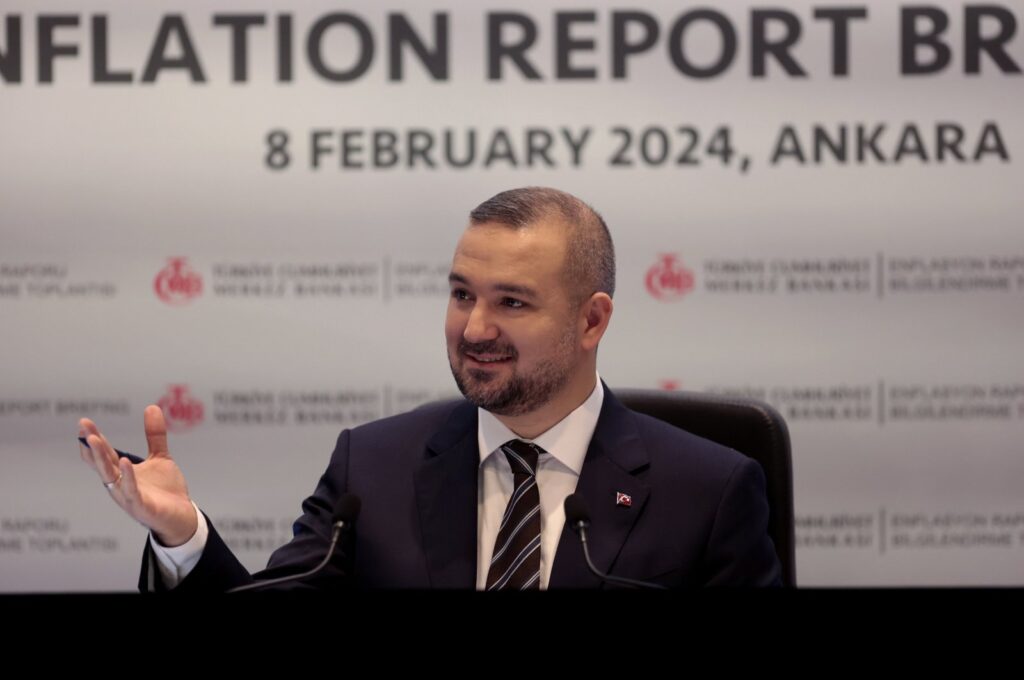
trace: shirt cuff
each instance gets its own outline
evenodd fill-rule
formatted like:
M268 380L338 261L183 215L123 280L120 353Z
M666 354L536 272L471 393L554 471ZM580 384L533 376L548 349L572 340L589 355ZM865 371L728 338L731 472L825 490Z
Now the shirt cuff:
M184 544L174 547L167 547L160 544L151 531L149 538L151 547L156 560L156 565L165 586L169 589L173 588L186 578L199 561L206 544L208 535L208 525L204 515L193 502L193 506L197 514L197 529L193 536Z

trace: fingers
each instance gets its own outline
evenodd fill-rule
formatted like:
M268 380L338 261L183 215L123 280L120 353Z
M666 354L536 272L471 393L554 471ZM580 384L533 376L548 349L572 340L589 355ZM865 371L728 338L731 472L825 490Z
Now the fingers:
M166 423L159 405L150 405L145 409L144 416L144 425L146 438L150 457L159 456L169 456L167 438L167 430Z
M120 459L118 464L121 475L121 480L118 485L120 491L123 495L127 502L135 504L139 499L139 492L133 464L127 459Z
M93 434L88 434L87 439L90 448L91 460L93 466L99 474L104 483L112 482L118 477L117 462L117 455L106 441L101 435Z
M113 448L91 420L84 418L79 421L79 437L85 437L87 445L80 445L81 458L96 471L113 500L130 514L129 507L139 496L132 462L127 458L121 459ZM126 483L126 478L130 478L130 485Z
M90 450L79 440L80 455L81 459L87 464L91 464L92 460L92 456ZM88 433L80 424L78 435L79 439L84 439Z
M89 418L82 418L79 422L78 436L81 440L85 438L90 434L99 434L98 428ZM80 449L80 455L83 461L93 466L93 455L89 448L80 441L79 443Z
M89 418L82 418L79 422L79 431L81 436L86 436L91 433L94 434L100 434L97 427Z
M80 444L80 455L83 461L90 465L97 473L104 484L117 481L122 474L118 468L118 456L91 420L84 418L79 421L79 436L86 439L87 445ZM108 489L113 494L117 487Z

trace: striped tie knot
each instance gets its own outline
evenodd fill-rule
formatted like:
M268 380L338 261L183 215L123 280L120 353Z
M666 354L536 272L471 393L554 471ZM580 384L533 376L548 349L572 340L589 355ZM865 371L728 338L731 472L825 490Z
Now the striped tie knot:
M522 475L535 476L540 453L544 450L536 445L519 439L512 439L501 446L509 462L514 475Z

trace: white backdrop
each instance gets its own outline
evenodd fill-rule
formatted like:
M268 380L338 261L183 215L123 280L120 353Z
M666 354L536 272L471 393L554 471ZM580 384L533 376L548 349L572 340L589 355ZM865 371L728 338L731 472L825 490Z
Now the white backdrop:
M142 410L160 401L171 415L171 446L196 498L246 565L257 569L289 535L291 522L325 466L339 429L455 393L444 355L442 329L451 252L471 208L503 188L553 185L581 196L605 216L616 243L620 273L615 315L601 352L600 370L609 385L753 394L773 403L790 422L794 448L799 580L803 585L1024 584L1024 368L1024 236L1020 227L1024 122L1022 3L1014 0L976 23L991 48L970 65L970 3L932 2L948 19L949 64L933 74L912 74L900 62L908 38L899 3L720 2L712 9L735 31L736 56L718 76L686 76L672 60L673 26L699 7L675 1L634 4L660 29L652 48L628 58L625 78L614 76L613 10L598 2L520 2L515 10L536 26L536 43L525 53L541 79L529 79L507 58L499 78L488 78L489 51L498 43L485 27L508 6L487 3L304 3L298 10L253 0L244 11L266 19L247 31L245 77L232 80L232 33L213 17L242 13L231 3L185 3L164 9L123 2L47 2L5 2L0 25L0 312L0 589L7 591L133 589L145 531L121 514L77 455L76 420L91 416L117 446L143 455ZM402 79L389 79L389 14L401 15L433 50L435 12L448 25L446 74L434 75L404 46ZM755 11L784 7L801 30L789 53L806 75L792 75L773 57L761 76L753 69ZM720 60L723 34L705 14L694 14L674 50L702 69ZM306 44L315 25L335 11L351 15L323 31L318 53L329 71L349 72L362 54L370 59L366 72L345 83L328 80L312 67ZM848 22L848 76L836 73L833 26L813 12L841 6L863 7L867 16ZM584 12L568 25L568 67L595 70L592 78L557 77L557 12ZM278 40L282 12L291 23L291 50ZM360 21L374 41L372 56L358 46ZM785 23L768 20L766 40L781 40ZM626 42L641 42L644 24L635 19ZM291 53L291 79L280 75L281 53ZM500 38L512 43L524 34L510 24ZM925 64L937 53L920 46L914 58ZM913 29L923 36L932 24L919 18ZM103 82L102 72L122 73L121 82ZM180 66L190 51L200 72ZM409 142L431 149L410 157Z

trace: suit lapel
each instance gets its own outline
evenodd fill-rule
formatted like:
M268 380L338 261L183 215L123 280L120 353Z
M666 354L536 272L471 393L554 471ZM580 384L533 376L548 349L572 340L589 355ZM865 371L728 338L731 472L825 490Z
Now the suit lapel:
M603 382L604 398L600 415L586 455L576 490L585 500L592 521L587 542L596 567L606 573L610 570L644 506L650 489L636 477L636 472L648 465L648 458L630 411L622 405ZM548 588L598 587L601 583L587 568L578 538L567 524L560 538ZM619 492L631 497L629 507L615 503Z
M415 473L416 502L419 516L424 550L431 588L474 588L476 583L479 448L477 438L477 409L471 403L465 402L456 407L443 427L428 442L428 458Z

